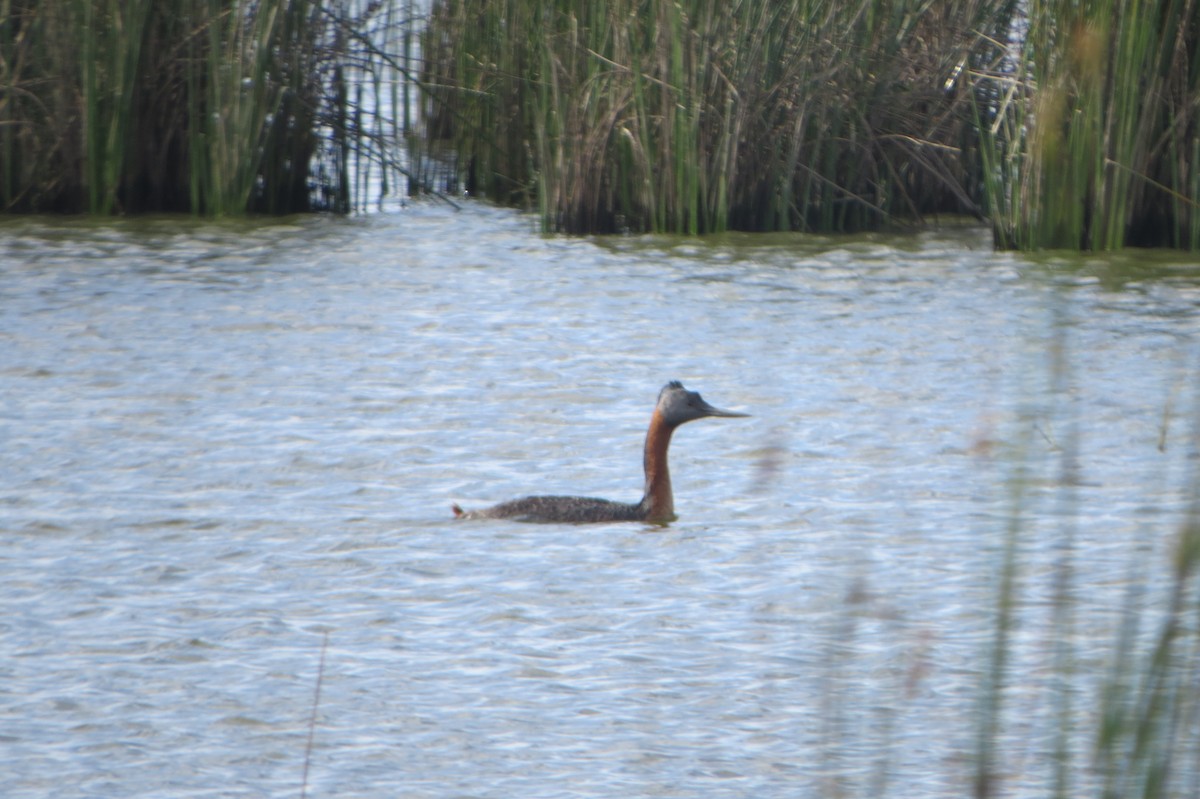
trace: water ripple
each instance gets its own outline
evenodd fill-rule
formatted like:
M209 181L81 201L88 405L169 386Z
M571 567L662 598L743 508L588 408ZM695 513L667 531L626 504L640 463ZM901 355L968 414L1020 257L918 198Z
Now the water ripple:
M1166 256L1026 260L990 251L986 232L966 228L911 237L556 238L540 236L529 218L469 203L463 213L418 205L402 216L260 222L17 220L0 225L0 438L0 594L7 612L0 622L0 767L9 797L297 795L321 645L329 640L309 795L778 797L814 794L936 796L965 794L998 559L1017 463L1026 468L1023 635L1014 643L1013 668L1042 676L1064 519L1076 520L1078 657L1093 670L1078 690L1094 692L1132 580L1161 569L1188 492L1183 367L1195 353L1197 269ZM666 529L607 524L588 528L453 522L450 502L476 506L526 493L576 491L633 501L641 491L641 438L657 387L680 378L717 404L749 410L754 418L691 424L675 435L672 466L680 521ZM1022 720L1005 739L1027 772L1013 786L1042 785L1051 741L1036 725L1047 685L1038 675L1011 697ZM1061 450L1077 434L1082 474L1064 486ZM1068 370L1052 374L1053 330L1065 319ZM1145 607L1162 600L1148 580Z

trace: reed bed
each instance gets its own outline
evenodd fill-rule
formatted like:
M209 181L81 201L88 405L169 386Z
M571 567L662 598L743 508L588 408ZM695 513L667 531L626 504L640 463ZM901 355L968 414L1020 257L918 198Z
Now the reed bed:
M358 188L349 175L370 176L369 164L382 164L384 188L403 166L393 144L403 139L388 89L402 76L386 55L413 20L404 14L412 4L359 2L355 0L179 0L170 4L145 0L0 0L0 211L58 211L95 213L173 211L213 214L256 212L284 213L322 208L350 210Z
M1200 248L1200 71L1195 70L1200 42L1200 6L1191 0L1148 2L1125 0L1043 0L1029 3L1006 63L978 71L982 135L986 143L985 193L998 247L1030 250L1048 248L1110 250L1130 245Z
M971 103L955 82L963 64L982 50L994 59L994 37L980 34L1006 25L1008 3L989 0L961 3L715 2L711 0L528 3L521 0L447 0L435 3L424 42L426 81L432 92L427 135L458 154L468 188L500 201L538 208L547 229L570 231L646 230L703 233L725 230L856 230L936 211L976 212L960 150L970 137Z
M446 0L435 3L425 40L426 82L434 89L428 134L458 152L469 187L498 201L537 207L548 229L570 231L646 230L703 233L725 230L857 230L940 211L977 213L962 148L971 146L971 102L958 84L968 59L995 59L995 32L1008 26L1012 3L988 0L963 3L789 2L716 3L712 0L527 3L520 0Z
M431 91L425 133L427 146L454 153L465 188L500 201L539 210L545 229L578 232L629 230L698 233L735 229L844 231L876 228L944 212L973 214L991 220L1000 248L1116 249L1126 244L1200 247L1200 136L1198 132L1200 5L1191 0L1044 0L1026 3L1007 0L824 3L817 0L717 2L710 0L529 3L525 0L437 0L424 39L426 82Z
M929 214L965 213L990 221L1001 248L1115 249L1129 244L1200 248L1200 8L1196 0L996 0L887 2L634 0L435 0L426 21L409 0L0 0L0 211L189 212L209 214L363 209L368 198L447 187L539 211L545 229L571 232L773 230L852 231L920 221Z

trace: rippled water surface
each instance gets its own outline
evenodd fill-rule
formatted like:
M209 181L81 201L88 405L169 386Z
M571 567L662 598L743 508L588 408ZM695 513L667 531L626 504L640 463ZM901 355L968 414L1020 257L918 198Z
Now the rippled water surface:
M103 223L38 219L0 222L0 769L6 797L299 796L323 639L329 636L307 784L310 797L616 797L966 796L1005 530L1020 521L1020 604L1001 747L1004 791L1046 793L1054 724L1045 699L1055 644L1050 602L1064 554L1072 555L1079 714L1072 735L1086 762L1094 696L1132 577L1150 610L1187 495L1200 267L1182 255L1144 253L1074 260L993 254L986 232L966 228L902 237L544 238L519 214L469 204L461 213L436 205L367 218L216 224L176 219ZM672 378L751 418L697 421L676 433L671 456L679 521L665 528L626 524L585 527L453 521L449 504L477 507L527 493L583 493L634 502L641 494L641 441L658 388Z

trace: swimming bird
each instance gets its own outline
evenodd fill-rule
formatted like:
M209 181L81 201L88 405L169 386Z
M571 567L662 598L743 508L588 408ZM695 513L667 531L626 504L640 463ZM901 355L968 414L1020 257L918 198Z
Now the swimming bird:
M673 497L668 465L668 448L673 431L684 423L706 417L745 417L749 414L718 409L708 404L697 392L688 390L678 381L671 381L661 389L645 440L644 457L645 485L643 497L639 502L630 504L589 497L567 496L531 496L506 502L482 510L466 512L456 504L452 506L455 516L461 518L501 518L527 522L562 523L590 523L624 521L640 521L662 524L675 520Z

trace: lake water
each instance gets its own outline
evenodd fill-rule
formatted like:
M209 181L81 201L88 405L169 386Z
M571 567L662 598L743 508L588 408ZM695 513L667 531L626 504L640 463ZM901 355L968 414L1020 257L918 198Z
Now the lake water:
M243 222L8 220L0 222L0 773L6 797L299 797L310 731L309 797L932 797L969 795L1006 532L1018 529L1018 597L996 753L999 795L1048 794L1056 729L1055 659L1068 629L1074 787L1090 789L1095 700L1129 601L1154 620L1163 607L1169 555L1192 490L1200 261L1177 252L1032 258L992 252L986 231L961 227L906 236L778 236L562 238L540 236L531 217L470 202L460 211L432 204L366 217ZM672 378L751 418L702 420L678 430L671 453L678 521L664 528L625 523L584 527L453 520L451 502L474 508L528 493L579 493L635 502L641 494L641 442L658 389ZM1069 574L1070 628L1054 621L1062 575ZM325 637L319 707L310 727Z

